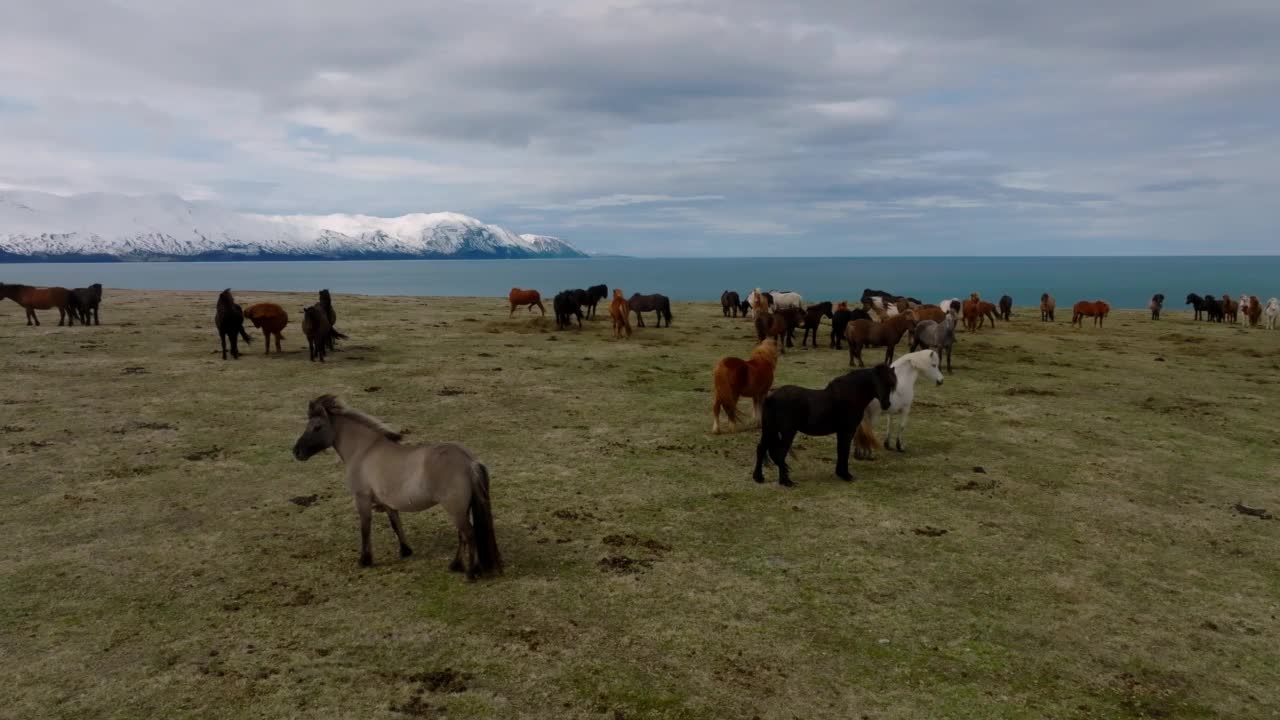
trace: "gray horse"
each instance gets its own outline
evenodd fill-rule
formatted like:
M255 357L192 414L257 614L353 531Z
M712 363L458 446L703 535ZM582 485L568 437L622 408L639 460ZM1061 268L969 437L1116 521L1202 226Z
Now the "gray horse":
M488 470L465 448L457 444L441 443L419 446L400 445L401 436L378 419L348 407L332 395L323 395L309 403L307 426L293 447L294 458L303 461L332 446L346 465L346 483L351 492L360 521L362 566L373 565L370 537L372 510L384 510L400 543L400 557L412 555L400 524L399 511L416 512L441 504L458 530L459 545L449 570L464 573L468 580L502 572L502 560L496 541L490 503Z
M940 357L945 356L947 372L952 374L952 351L956 338L956 315L949 311L941 324L931 320L922 321L915 326L913 333L910 350L914 351L921 347L927 347L938 352Z

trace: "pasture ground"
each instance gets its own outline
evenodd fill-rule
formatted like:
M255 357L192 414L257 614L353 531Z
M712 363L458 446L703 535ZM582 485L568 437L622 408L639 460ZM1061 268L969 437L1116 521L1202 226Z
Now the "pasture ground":
M1011 324L959 338L955 373L942 388L920 386L903 456L882 452L849 485L832 476L833 438L801 439L792 489L749 481L756 433L710 436L710 369L722 354L747 355L754 343L748 322L722 318L716 305L677 303L673 329L640 329L630 342L611 341L607 313L581 331L553 332L553 318L508 317L502 299L335 297L340 328L352 336L325 366L309 364L299 326L286 329L286 355L264 358L261 334L237 363L215 355L214 294L107 291L101 327L25 327L17 305L0 304L0 656L7 718L1272 718L1280 684L1280 522L1238 514L1236 501L1280 513L1280 333L1195 323L1176 308L1155 324L1138 312L1116 312L1103 330L1069 328L1067 300L1055 325L1022 308ZM299 464L290 455L309 398L329 391L407 431L409 441L456 440L468 445L491 467L498 537L508 564L505 578L469 584L445 570L457 537L439 511L405 517L414 556L401 561L386 520L374 518L375 567L358 568L358 527L332 452ZM817 386L846 369L847 353L797 348L782 359L777 383ZM240 292L238 302L278 301L294 315L311 296Z

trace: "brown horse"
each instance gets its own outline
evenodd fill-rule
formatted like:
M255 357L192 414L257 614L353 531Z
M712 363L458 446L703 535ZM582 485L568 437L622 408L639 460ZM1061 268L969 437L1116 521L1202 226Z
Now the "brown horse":
M5 298L11 299L25 309L28 326L39 326L40 322L34 311L37 310L58 309L60 315L59 326L64 324L73 325L76 316L72 306L72 296L68 289L60 287L39 288L25 285L0 283L0 299Z
M996 324L996 315L997 307L995 304L985 301L979 301L977 305L977 310L979 317L978 327L982 328L986 320L990 320L993 329Z
M1249 300L1247 319L1250 327L1258 327L1262 316L1263 310L1261 302L1257 296L1250 295Z
M615 287L610 307L610 313L612 321L614 338L619 339L623 337L629 338L632 334L632 326L630 322L630 307L621 289Z
M1221 297L1223 313L1224 317L1227 323L1236 323L1238 320L1239 303L1231 299L1229 295L1225 294Z
M754 322L758 341L762 341L767 338L773 338L780 352L785 353L785 347L794 347L794 330L799 327L805 314L797 308L787 308L773 312L756 310Z
M1056 303L1054 298L1049 293L1043 293L1041 297L1040 308L1042 318L1042 322L1050 322L1054 321Z
M720 433L719 415L722 409L736 432L738 428L737 403L742 396L751 398L753 405L753 419L759 420L762 403L772 386L779 356L778 346L773 339L766 339L757 346L748 361L733 357L723 357L713 370L713 433Z
M250 320L256 328L262 329L264 336L266 355L270 353L271 340L274 335L278 354L282 352L281 348L282 332L287 325L289 320L287 312L279 305L271 303L259 303L250 306L244 310L244 317Z
M915 315L917 322L922 322L926 320L931 320L940 324L945 319L946 313L939 305L928 304L916 307L912 311Z
M1110 305L1103 301L1099 300L1094 302L1084 301L1077 302L1073 307L1073 314L1072 325L1083 327L1083 318L1090 317L1094 318L1094 325L1101 328L1104 318L1109 314Z
M511 309L508 317L513 317L515 309L522 306L527 306L530 314L534 306L539 308L543 316L545 316L545 307L542 303L540 293L536 290L525 290L513 287L510 292L508 298Z
M849 342L850 366L854 366L856 360L858 367L865 367L861 353L863 347L878 347L882 346L886 348L886 364L892 363L896 347L903 336L911 331L917 323L913 310L877 323L864 319L852 320L846 330L846 338Z
M981 302L977 293L972 293L970 298L962 303L962 324L969 332L976 332L979 326L979 320L981 317L979 306Z

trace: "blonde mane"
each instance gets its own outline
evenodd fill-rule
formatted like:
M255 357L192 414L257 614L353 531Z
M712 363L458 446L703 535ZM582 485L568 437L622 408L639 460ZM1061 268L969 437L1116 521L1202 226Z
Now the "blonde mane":
M309 417L316 417L341 416L363 425L381 434L386 438L394 442L399 442L402 438L402 434L392 429L384 422L372 416L347 406L334 395L327 394L314 399L309 405Z
M762 359L776 365L779 355L777 344L772 338L767 338L758 344L752 353L751 358L753 360Z

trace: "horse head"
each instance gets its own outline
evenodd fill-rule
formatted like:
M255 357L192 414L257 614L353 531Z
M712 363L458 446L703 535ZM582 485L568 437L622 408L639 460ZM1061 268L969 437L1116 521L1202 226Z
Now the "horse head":
M919 358L913 358L912 363L915 368L934 381L937 386L942 385L944 379L940 367L941 358L936 350L929 349L927 356Z
M872 369L872 379L874 388L882 410L888 411L891 403L891 393L896 388L897 378L895 371L888 364L881 364Z
M329 410L337 400L332 395L324 395L310 402L308 406L308 417L306 427L293 446L293 456L300 461L305 461L316 454L332 447L334 440L334 431L330 417Z

